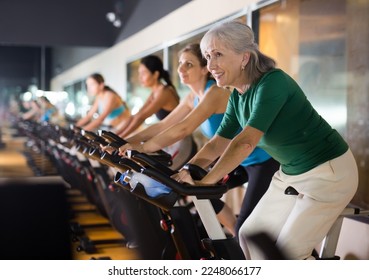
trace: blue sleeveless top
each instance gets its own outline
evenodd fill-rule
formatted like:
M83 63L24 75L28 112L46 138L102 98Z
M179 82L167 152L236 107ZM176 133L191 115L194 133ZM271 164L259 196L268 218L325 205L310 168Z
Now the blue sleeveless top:
M122 105L118 107L111 111L109 115L108 114L104 120L104 123L109 122L116 118L125 111L125 107L122 103ZM98 109L100 115L103 110L103 106L105 105L100 103Z
M40 118L40 121L43 122L48 122L50 121L53 114L57 111L55 107L47 109L44 113Z
M206 137L210 139L215 135L218 128L223 118L224 114L222 113L220 114L214 114L202 123L200 127L202 132ZM239 165L243 166L247 166L261 163L266 161L272 158L265 151L257 147L256 147L252 153ZM216 82L213 80L209 80L206 84L204 92L206 94L209 89ZM198 106L199 100L197 96L194 100L194 107Z
M200 125L201 130L204 135L209 139L213 137L219 126L223 118L224 114L220 113L221 114L214 114L212 115ZM209 80L206 84L204 92L206 94L209 89L216 82L213 80ZM197 106L199 102L199 98L197 96L194 100L194 107L196 107Z

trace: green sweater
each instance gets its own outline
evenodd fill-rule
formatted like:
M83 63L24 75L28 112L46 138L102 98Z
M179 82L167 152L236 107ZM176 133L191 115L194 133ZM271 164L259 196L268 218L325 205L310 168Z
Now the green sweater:
M289 76L280 69L274 69L265 74L242 95L234 90L229 100L227 109L217 134L228 139L234 138L239 128L250 126L265 133L257 145L263 149L276 160L280 162L283 172L289 175L296 175L304 173L321 164L345 153L348 149L348 145L336 130L331 127L314 109L297 83Z

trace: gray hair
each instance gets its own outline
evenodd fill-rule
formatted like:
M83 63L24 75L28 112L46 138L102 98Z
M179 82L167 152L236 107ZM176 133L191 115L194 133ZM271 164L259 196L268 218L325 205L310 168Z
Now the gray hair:
M238 21L227 21L216 25L207 32L203 37L200 43L201 50L203 54L210 43L215 39L221 42L226 48L231 50L238 54L246 52L250 52L250 59L244 70L251 85L253 83L257 80L265 73L275 68L275 61L271 58L265 55L259 51L258 44L255 42L254 33L249 26Z

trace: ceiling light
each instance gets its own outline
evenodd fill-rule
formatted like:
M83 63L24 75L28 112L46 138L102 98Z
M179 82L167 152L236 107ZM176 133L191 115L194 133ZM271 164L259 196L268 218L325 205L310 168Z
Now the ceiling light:
M109 12L106 14L106 18L108 21L113 23L117 18L115 13L113 12Z
M121 21L118 17L117 19L113 21L113 25L117 28L121 27Z

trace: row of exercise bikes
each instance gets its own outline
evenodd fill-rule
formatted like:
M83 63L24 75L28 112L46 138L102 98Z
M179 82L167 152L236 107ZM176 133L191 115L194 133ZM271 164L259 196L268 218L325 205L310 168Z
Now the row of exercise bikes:
M18 123L19 128L28 138L28 144L32 149L43 153L53 164L62 178L73 188L77 188L98 210L123 237L124 239L91 241L85 236L83 227L77 224L72 224L73 239L80 242L78 250L90 253L96 252L96 245L111 243L135 243L141 259L245 259L236 239L226 234L218 220L209 199L221 198L228 189L227 185L219 184L210 188L186 185L178 182L170 177L178 171L170 169L171 163L171 156L162 150L149 154L131 151L129 157L122 157L118 155L117 151L110 154L102 151L101 146L109 146L117 149L126 142L115 134L109 131L101 130L97 133L86 131L72 125L67 128L47 123L39 123L26 121ZM204 170L196 166L190 166L190 170L194 178L200 178L206 174Z
M221 198L233 184L232 180L209 187L190 185L178 182L171 177L178 171L170 169L172 162L171 155L162 150L149 154L131 151L124 157L118 155L118 148L127 142L109 130L100 130L96 133L91 131L86 131L71 124L68 128L48 123L40 123L29 121L17 122L18 129L28 137L27 145L50 160L60 176L73 188L78 189L98 210L122 236L123 238L93 241L84 235L84 227L76 223L71 223L72 238L80 243L76 250L92 253L96 252L96 245L113 243L136 244L140 259L180 259L189 260L210 259L241 260L245 258L236 238L227 234L218 220L210 200ZM316 259L340 259L335 253L342 222L344 217L358 215L368 215L367 211L348 206L339 218L323 242L319 253L315 252ZM250 237L250 241L261 249L267 259L289 259L274 244L267 234L261 233ZM189 165L191 176L199 181L207 172L196 165ZM110 153L103 150L103 146L113 147L114 152ZM97 224L87 226L102 226Z

